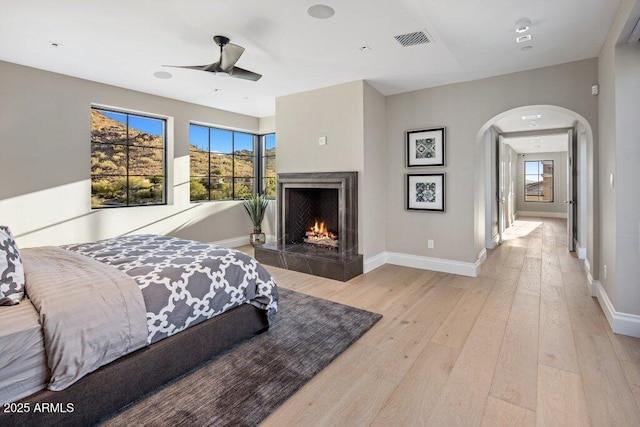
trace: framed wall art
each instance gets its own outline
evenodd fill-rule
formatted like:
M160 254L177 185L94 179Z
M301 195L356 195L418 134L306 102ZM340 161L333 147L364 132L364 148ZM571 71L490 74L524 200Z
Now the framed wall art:
M445 212L445 173L437 174L406 174L407 187L406 196L406 210L412 210L432 211L439 212Z
M445 127L407 131L406 134L407 167L444 166L445 166Z

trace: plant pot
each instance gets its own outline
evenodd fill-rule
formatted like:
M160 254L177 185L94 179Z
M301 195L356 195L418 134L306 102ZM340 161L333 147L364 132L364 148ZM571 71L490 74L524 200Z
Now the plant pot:
M266 243L266 237L265 233L259 232L261 233L251 233L250 236L250 244L255 247L263 244Z

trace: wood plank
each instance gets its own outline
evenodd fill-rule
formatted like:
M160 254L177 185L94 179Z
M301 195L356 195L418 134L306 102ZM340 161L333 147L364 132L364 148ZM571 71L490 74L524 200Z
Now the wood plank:
M575 331L574 335L579 364L585 391L590 420L593 426L614 425L637 425L640 418L640 413L619 361L608 337L583 333Z
M541 273L541 259L537 258L525 257L516 292L526 294L537 297L540 295Z
M580 375L540 364L538 372L538 388L537 425L542 427L551 426L557 426L561 427L570 426L589 426L589 417L581 379Z
M393 327L394 339L375 347L385 351L373 361L367 364L366 371L385 379L398 382L411 370L413 365L431 339L460 299L461 290L442 287L430 294L429 299L419 303L422 309L412 309L409 313L413 314L400 324Z
M494 280L485 278L478 278L475 286L466 291L462 298L449 315L432 339L433 342L454 348L461 349L465 342L469 333L491 290Z
M530 295L516 293L511 312L507 325L503 344L502 344L490 393L494 397L534 411L536 410L536 392L538 360L538 333L539 311L539 298Z
M526 257L538 258L542 258L542 237L531 237L530 235L527 248Z
M446 426L459 425L480 425L500 348L503 339L506 323L500 320L479 316L466 342L437 403L426 425L442 425Z
M523 265L527 250L526 247L512 247L510 252L504 263L504 266L507 267L520 269Z
M488 317L492 317L500 320L507 321L509 317L517 285L518 279L500 279L496 280L490 293L483 307L481 314Z
M397 385L396 384L379 378L368 373L364 373L357 377L350 387L346 389L337 389L342 395L339 401L324 412L321 417L311 419L296 425L334 425L341 426L364 425L369 425L380 411Z
M621 361L628 361L636 364L640 364L640 338L636 338L628 336L613 333L609 328L607 332L618 357Z
M490 396L489 396L481 425L484 427L507 426L530 427L536 425L536 414L532 411Z
M391 425L414 426L422 426L426 424L427 420L437 401L447 381L459 354L458 350L432 343L428 344L389 398L380 412L373 422L372 426L387 426Z
M624 372L633 394L637 405L640 409L640 364L635 363L626 361L622 361L621 364Z
M579 373L577 358L568 308L566 302L563 288L545 283L541 286L539 342L539 350L538 359L539 363L554 367L575 373Z

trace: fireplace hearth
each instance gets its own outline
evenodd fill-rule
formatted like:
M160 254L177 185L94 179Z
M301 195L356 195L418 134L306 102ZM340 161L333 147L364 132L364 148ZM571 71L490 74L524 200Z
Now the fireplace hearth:
M346 281L362 273L363 269L363 256L358 254L357 221L357 172L328 172L324 173L294 173L278 174L277 183L278 226L277 242L256 247L255 254L257 260L265 264L342 281Z

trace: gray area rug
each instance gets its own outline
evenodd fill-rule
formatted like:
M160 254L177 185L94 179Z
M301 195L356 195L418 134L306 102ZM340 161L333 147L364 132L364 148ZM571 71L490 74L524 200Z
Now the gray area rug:
M276 320L269 331L241 343L212 360L168 384L157 391L144 397L117 414L102 422L102 426L249 426L257 425L286 400L373 326L383 316L288 290L279 287L280 302Z

